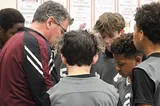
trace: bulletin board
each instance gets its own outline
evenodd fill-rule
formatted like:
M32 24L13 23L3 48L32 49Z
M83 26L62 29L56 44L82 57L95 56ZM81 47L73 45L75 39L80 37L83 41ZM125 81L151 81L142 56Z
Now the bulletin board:
M69 0L69 11L71 15L71 17L75 18L74 19L74 20L73 24L70 26L70 30L75 30L80 28L80 25L84 24L87 26L83 29L91 30L92 26L92 8L91 3L92 5L92 0Z
M74 18L74 22L73 23L69 28L68 30L70 30L79 29L81 25L85 25L85 29L89 30L93 30L92 29L96 21L99 17L101 15L105 12L117 12L121 14L124 18L126 22L126 26L125 28L126 32L130 32L133 31L134 19L134 15L136 11L136 8L141 6L141 5L149 3L155 1L159 1L157 0L52 0L58 2L64 6L69 12L72 18ZM25 19L25 26L27 27L31 24L33 17L34 14L39 5L40 5L46 1L48 0L17 0L17 8L23 15Z
M144 4L148 4L156 0L139 0L139 4L140 6Z
M66 8L68 9L68 3L67 5L68 1L67 3L68 0L51 0L57 2L61 4ZM43 3L46 1L49 1L47 0L42 0L42 4Z
M94 22L98 19L100 15L101 15L105 12L116 12L116 0L93 0L95 1L94 4L94 9L93 7L94 11Z
M25 19L25 25L26 27L30 26L31 22L32 24L33 16L34 14L39 5L43 4L42 3L42 1L40 0L18 0L16 1L17 3L17 9L21 12Z
M136 11L135 11L138 6L138 0L118 0L117 5L117 12L121 14L124 18L126 22L128 22L133 18Z

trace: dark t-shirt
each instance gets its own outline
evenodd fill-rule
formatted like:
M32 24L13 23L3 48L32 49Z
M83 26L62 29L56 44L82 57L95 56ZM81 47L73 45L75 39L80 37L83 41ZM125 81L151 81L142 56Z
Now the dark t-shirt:
M155 84L154 83L149 77L144 70L137 68L136 67L133 71L132 87L133 91L133 100L135 104L140 103L150 104L150 106L153 102L153 95L155 87Z
M109 55L105 53L101 53L100 52L99 57L98 61L91 67L91 73L97 75L95 76L99 76L99 78L108 83L113 85L115 84L114 79L114 78L117 74L118 73L116 69L116 65L115 61L112 57L108 56Z
M154 82L143 69L138 68L134 68L132 72L133 72L132 75L132 82L133 98L133 102L136 104L145 104L152 105L153 103L153 97L155 90L155 84ZM148 58L151 56L153 56L160 57L160 55L154 54L150 55Z

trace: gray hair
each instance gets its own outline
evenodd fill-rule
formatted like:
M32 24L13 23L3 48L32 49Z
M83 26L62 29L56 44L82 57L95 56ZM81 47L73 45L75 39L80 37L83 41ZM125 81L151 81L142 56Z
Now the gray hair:
M52 16L56 19L54 20L61 22L59 21L63 21L67 19L70 21L71 21L71 18L67 10L59 3L52 1L47 1L45 2L41 5L39 6L35 13L33 18L33 22L36 21L40 22L44 22L51 16ZM71 25L71 22L70 23Z

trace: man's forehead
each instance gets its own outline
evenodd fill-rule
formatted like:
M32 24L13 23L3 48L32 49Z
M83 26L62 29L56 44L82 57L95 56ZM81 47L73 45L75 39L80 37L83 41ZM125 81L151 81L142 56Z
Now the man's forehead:
M113 54L114 60L115 58L116 63L124 63L129 60L132 60L129 58L127 58L123 55L125 54Z

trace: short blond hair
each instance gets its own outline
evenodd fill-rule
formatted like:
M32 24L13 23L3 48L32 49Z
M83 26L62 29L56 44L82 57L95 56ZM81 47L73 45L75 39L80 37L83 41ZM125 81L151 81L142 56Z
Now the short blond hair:
M104 33L108 35L112 35L113 32L118 31L119 34L120 32L125 26L125 21L121 14L118 13L106 12L102 14L96 22L96 24L95 24L93 29L96 33L100 33L100 34Z

